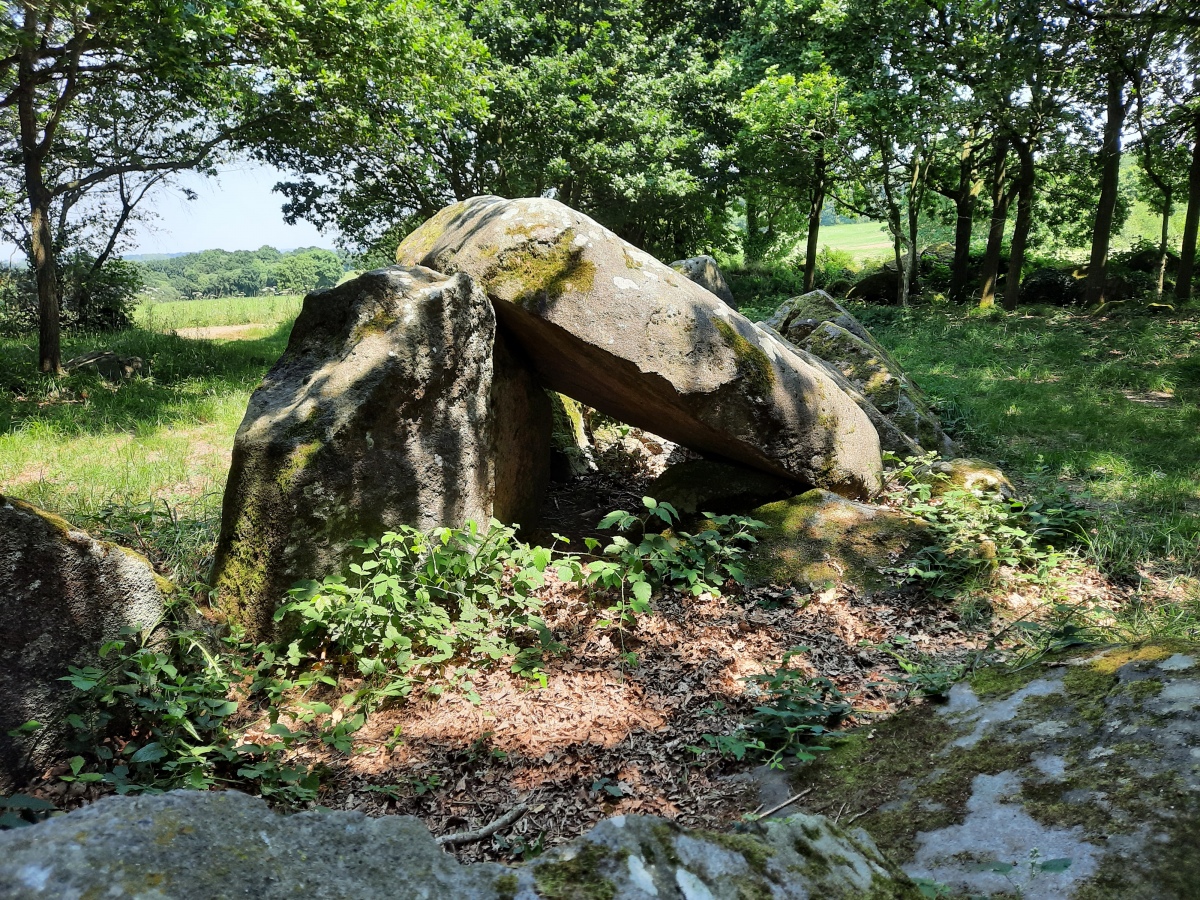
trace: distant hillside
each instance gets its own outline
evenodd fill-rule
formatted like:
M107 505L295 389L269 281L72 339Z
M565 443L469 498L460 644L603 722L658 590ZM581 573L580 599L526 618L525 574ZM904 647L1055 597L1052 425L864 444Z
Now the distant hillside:
M315 289L335 285L346 271L342 260L332 251L313 247L284 252L267 245L254 251L205 250L199 253L130 255L126 257L141 269L146 285L146 293L158 300L192 299L231 296L255 296L265 293L303 294Z
M157 260L170 259L188 255L186 251L176 253L152 253L130 254L123 254L122 258L128 261L135 262L143 262Z

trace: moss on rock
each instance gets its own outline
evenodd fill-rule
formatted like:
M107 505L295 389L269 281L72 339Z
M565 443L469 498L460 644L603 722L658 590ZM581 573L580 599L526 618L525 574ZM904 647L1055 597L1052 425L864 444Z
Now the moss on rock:
M850 584L863 589L876 589L886 584L887 579L882 570L899 564L930 541L929 528L920 520L894 509L850 501L826 491L814 490L795 497L756 508L751 514L768 526L757 534L758 543L752 552L747 568L751 580L758 583L789 583L819 587L829 582Z
M809 803L843 806L908 872L948 884L954 896L1017 890L1025 897L1079 900L1192 897L1188 890L1200 883L1200 855L1180 851L1200 834L1200 765L1186 736L1200 731L1200 646L1175 641L1100 649L1086 649L1018 669L983 670L955 689L947 708L914 707L865 732L852 733L795 777L813 790ZM1039 870L1035 854L1072 860L1061 873ZM990 858L1018 863L1002 877L979 866Z

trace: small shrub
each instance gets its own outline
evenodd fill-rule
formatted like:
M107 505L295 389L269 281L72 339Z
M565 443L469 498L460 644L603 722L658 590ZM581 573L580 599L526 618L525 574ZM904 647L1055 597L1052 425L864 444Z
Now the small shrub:
M744 725L733 735L701 735L706 747L691 747L692 751L700 754L713 751L741 760L747 757L764 758L771 768L782 768L784 759L810 760L829 748L813 743L837 727L851 712L851 705L828 678L808 676L804 671L789 666L792 659L809 651L803 646L789 650L774 671L751 676L746 679L756 690L761 701Z
M728 579L741 584L746 576L740 564L746 544L756 542L753 531L764 526L759 520L734 515L718 516L706 513L705 529L696 534L673 530L679 521L678 513L671 504L644 497L643 502L646 511L641 517L620 509L610 513L598 524L601 529L614 528L621 532L641 532L641 538L635 542L618 533L603 551L607 558L588 563L584 581L593 587L620 590L619 616L647 612L652 590L666 586L698 595L707 592L717 594ZM667 529L657 534L649 526L654 521ZM590 538L587 545L594 552L601 543Z
M495 521L483 531L472 521L462 528L438 528L428 532L405 526L376 540L354 542L363 552L363 561L350 567L354 583L339 574L297 585L289 592L290 600L276 612L276 621L293 620L298 634L284 654L293 667L311 659L328 659L338 668L355 670L369 681L367 696L376 699L407 696L416 684L427 680L448 661L459 664L457 678L471 696L474 689L467 680L477 667L519 654L521 668L535 667L539 653L557 649L547 626L535 613L541 605L535 594L553 557L552 550L516 542L514 530ZM520 639L535 641L533 653L521 654ZM576 577L577 568L564 561L563 574L569 579Z
M77 709L67 720L75 730L77 747L89 757L74 756L64 781L103 782L120 794L159 791L179 788L208 789L223 781L253 781L263 795L294 803L314 798L317 778L305 768L283 765L282 756L295 741L308 736L276 725L268 733L272 739L267 745L246 741L229 723L240 704L233 698L234 686L246 675L235 659L219 659L205 649L203 636L185 629L154 638L127 627L120 638L103 645L99 657L109 666L70 667L70 675L63 677L78 690Z
M931 469L938 456L932 453L902 461L887 453L888 460L898 465L888 474L896 487L888 496L901 508L925 520L936 539L901 568L888 570L910 580L921 580L935 596L953 595L965 581L992 581L1002 565L1028 580L1041 580L1068 559L1070 554L1058 548L1082 539L1087 512L1065 501L1051 503L1035 500L1005 499L995 494L949 487L934 498L933 484L948 477Z

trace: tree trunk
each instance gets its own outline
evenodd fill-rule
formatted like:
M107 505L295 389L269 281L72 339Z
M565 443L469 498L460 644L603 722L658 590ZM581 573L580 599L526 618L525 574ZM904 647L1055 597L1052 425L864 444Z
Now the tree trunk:
M37 8L28 3L24 5L23 29L25 41L18 53L17 78L18 82L17 105L25 191L30 205L30 237L32 262L34 266L39 299L39 370L56 374L61 372L59 304L54 245L50 211L51 194L46 186L43 168L46 149L39 137L39 124L35 109L37 85L34 56L40 25L37 16Z
M1164 293L1166 272L1168 264L1169 248L1168 244L1169 238L1169 226L1173 208L1173 192L1169 184L1163 191L1163 209L1160 233L1158 274L1156 289L1156 300L1161 303Z
M918 264L918 247L920 206L923 192L922 188L924 173L923 162L919 153L914 153L912 175L909 185L907 211L908 239L908 259L904 268L901 289L901 306L908 306Z
M1019 159L1019 168L1015 188L1018 199L1017 211L1010 248L1010 256L1003 305L1006 310L1015 310L1020 301L1021 281L1025 250L1031 225L1034 197L1035 170L1031 145L1023 140L1017 140L1014 145Z
M981 300L980 308L989 308L995 306L995 293L999 270L1000 256L1008 209L1009 195L1006 184L1008 147L1009 143L1008 138L997 138L993 159L992 196L992 212L989 226L988 239L980 277Z
M1179 304L1186 304L1191 301L1193 276L1197 247L1197 235L1200 224L1200 114L1193 121L1193 148L1188 181L1188 199L1180 255L1180 261L1176 282L1175 297Z
M959 183L954 199L956 211L955 250L952 267L949 297L955 303L965 302L968 298L970 287L970 247L973 230L973 219L980 183L976 178L974 160L975 148L973 142L966 142L960 157Z
M816 173L816 179L810 199L804 275L804 289L805 293L812 291L815 286L815 278L817 262L819 233L825 198L825 192L823 164L819 160Z
M743 244L743 254L746 264L759 260L758 209L756 200L753 196L748 194L745 199L746 207L746 232Z
M1125 75L1119 68L1114 67L1107 75L1106 117L1101 157L1102 161L1101 188L1092 238L1088 272L1084 295L1085 305L1090 307L1103 303L1106 277L1106 265L1111 239L1112 227L1118 196L1121 155L1121 135L1128 107L1125 98Z

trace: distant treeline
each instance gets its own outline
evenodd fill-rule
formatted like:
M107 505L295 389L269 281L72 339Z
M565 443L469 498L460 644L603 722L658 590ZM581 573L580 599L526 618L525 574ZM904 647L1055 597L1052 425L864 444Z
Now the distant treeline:
M336 284L346 269L338 255L328 250L312 247L282 252L268 245L253 251L208 250L165 258L138 261L134 263L143 273L146 293L158 301L233 296L255 296L266 293L299 294Z

